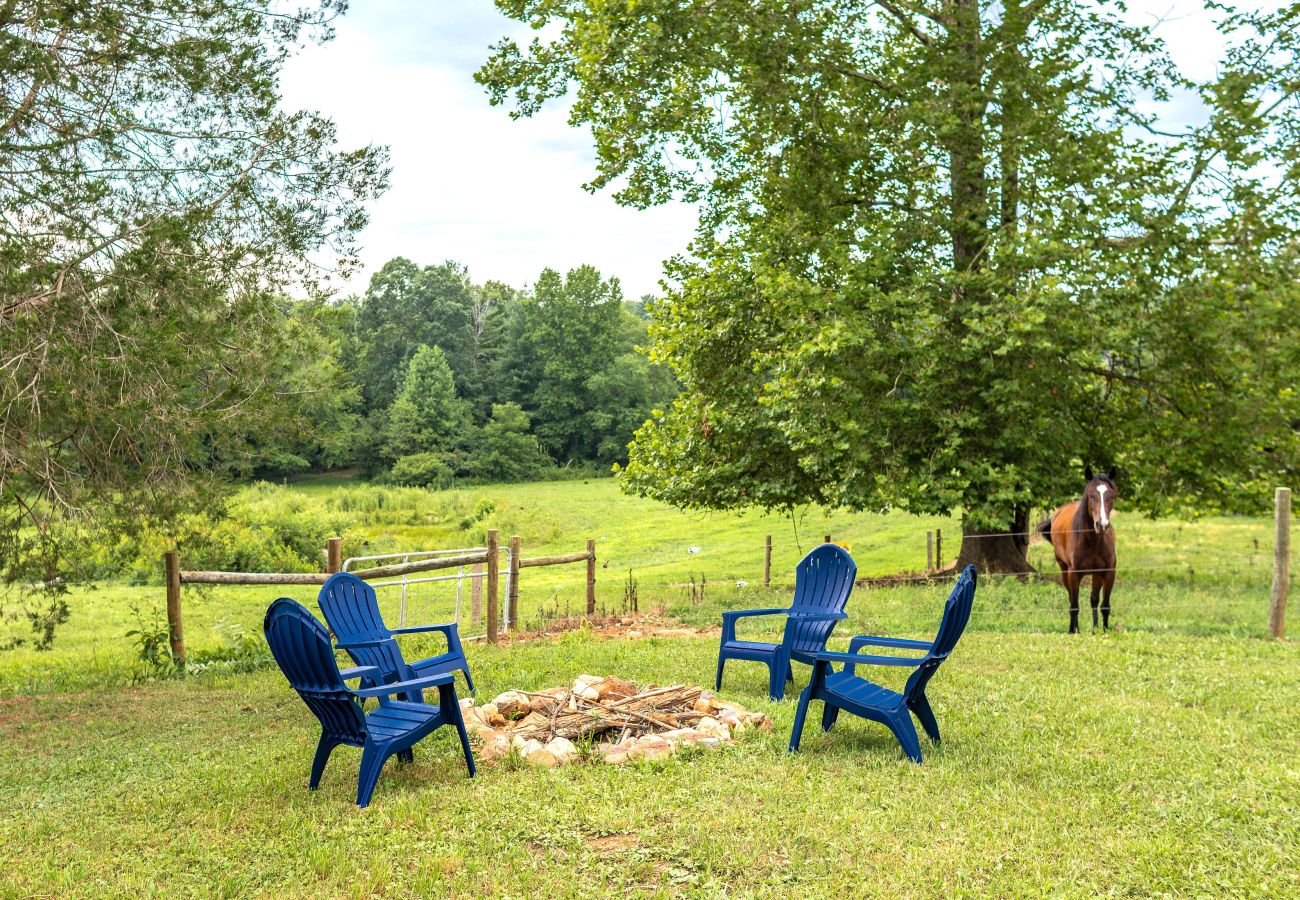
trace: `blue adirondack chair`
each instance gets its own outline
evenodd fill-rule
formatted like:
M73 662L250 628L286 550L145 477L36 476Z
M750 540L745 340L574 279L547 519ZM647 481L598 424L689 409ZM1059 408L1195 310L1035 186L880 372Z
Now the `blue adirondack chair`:
M458 671L462 672L470 692L474 694L474 685L460 640L456 623L433 624L390 629L384 624L374 588L353 573L337 573L328 578L320 591L318 602L325 619L339 641L338 647L346 651L358 665L378 669L378 678L368 678L362 683L372 686ZM407 664L394 636L437 631L445 635L448 647L446 653ZM403 699L421 703L422 695L416 692Z
M725 660L730 659L760 661L769 666L769 692L773 701L784 697L785 682L793 680L791 659L812 665L813 654L824 649L836 621L848 618L844 610L855 583L856 565L848 553L837 545L823 544L812 550L797 566L794 599L790 607L723 612L722 634L714 688L721 690ZM782 642L778 644L736 639L736 623L740 618L765 615L786 615L786 620Z
M960 575L947 601L935 640L931 642L869 636L854 637L848 653L816 652L812 679L801 695L789 745L790 752L797 752L809 704L817 699L823 702L823 730L830 731L841 709L889 727L909 757L918 764L922 761L919 737L910 715L915 715L931 739L938 743L940 735L935 717L924 691L928 682L956 645L969 620L976 588L976 568L971 564ZM865 664L915 668L902 693L884 688L856 675L855 670L857 664ZM924 651L925 656L913 657L864 655L857 652L864 646L876 646L901 650ZM835 673L831 665L836 662L845 664L841 671Z
M264 620L265 638L282 672L320 722L322 731L311 769L309 787L316 790L332 750L342 743L363 748L357 786L357 806L367 807L385 761L394 754L406 762L413 761L413 745L443 725L455 725L471 778L475 776L475 766L451 674L432 675L402 682L357 689L348 688L345 679L360 678L377 679L378 671L364 666L340 671L325 627L304 607L290 598L281 598L270 604ZM438 705L391 700L393 694L417 692L436 687L440 695ZM379 706L366 715L358 701L371 697L379 698Z

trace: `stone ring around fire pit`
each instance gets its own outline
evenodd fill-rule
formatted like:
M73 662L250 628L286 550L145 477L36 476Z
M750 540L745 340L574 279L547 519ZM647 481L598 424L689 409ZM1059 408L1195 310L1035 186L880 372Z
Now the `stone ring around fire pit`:
M580 675L571 686L537 691L510 691L497 696L492 702L477 706L468 698L460 700L467 730L479 746L477 756L486 763L494 763L515 751L529 764L548 768L589 759L615 764L641 759L664 759L683 746L715 747L732 742L749 730L770 731L774 724L763 713L752 713L737 704L724 701L697 686L683 685L638 687L635 683L614 677ZM578 744L590 747L589 751L580 750Z

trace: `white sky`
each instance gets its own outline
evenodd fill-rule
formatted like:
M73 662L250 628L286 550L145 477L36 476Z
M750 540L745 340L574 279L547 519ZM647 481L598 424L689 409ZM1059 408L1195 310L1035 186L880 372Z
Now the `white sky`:
M338 22L336 39L322 46L310 46L287 65L282 84L286 107L317 109L335 120L343 147L386 143L391 152L391 188L371 209L371 223L361 236L363 269L345 289L361 292L373 271L395 256L405 256L422 265L452 259L467 264L475 281L495 279L517 286L529 285L546 266L564 271L587 262L621 279L627 298L658 292L662 261L683 250L693 234L695 210L679 204L643 211L618 207L607 193L591 195L580 187L594 174L594 157L588 132L568 126L566 109L556 104L531 119L512 121L504 108L492 108L472 75L488 54L488 45L505 35L525 36L530 30L500 16L490 0L353 0L351 11ZM1199 0L1130 0L1130 17L1135 21L1164 20L1159 29L1179 65L1194 78L1212 77L1223 45ZM1187 117L1199 117L1194 98L1180 102ZM1251 0L1250 6L1276 6L1275 2Z

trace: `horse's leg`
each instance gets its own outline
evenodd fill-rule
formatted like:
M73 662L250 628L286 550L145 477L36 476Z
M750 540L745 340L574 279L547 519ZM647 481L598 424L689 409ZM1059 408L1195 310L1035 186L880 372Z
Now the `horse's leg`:
M1069 633L1074 634L1078 632L1078 615L1079 611L1078 598L1081 579L1073 570L1067 572L1064 579L1069 596L1069 610L1070 614Z
M1097 573L1092 575L1091 584L1091 592L1090 601L1091 605L1094 631L1098 626L1098 608L1099 604L1103 578L1102 574Z
M1101 606L1103 623L1103 628L1108 631L1109 625L1109 617L1111 609L1111 595L1115 578L1115 573L1113 569L1105 574L1103 585L1103 597Z

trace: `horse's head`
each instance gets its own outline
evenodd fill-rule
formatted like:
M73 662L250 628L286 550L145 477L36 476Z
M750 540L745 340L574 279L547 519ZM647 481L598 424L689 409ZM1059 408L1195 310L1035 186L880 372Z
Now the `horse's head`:
M1115 480L1117 470L1112 466L1105 474L1094 474L1089 466L1084 470L1087 481L1083 499L1090 520L1096 533L1103 534L1112 527L1111 515L1117 495Z

